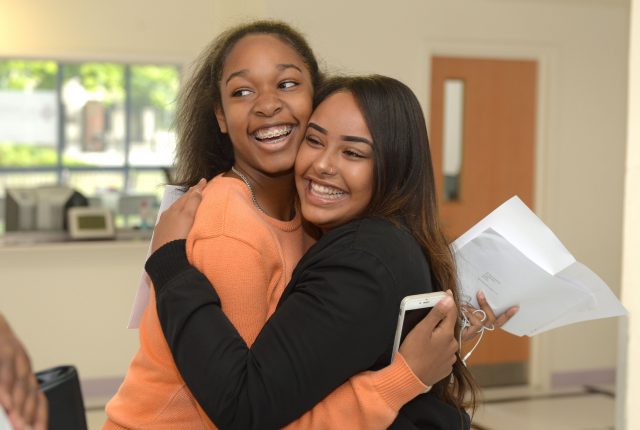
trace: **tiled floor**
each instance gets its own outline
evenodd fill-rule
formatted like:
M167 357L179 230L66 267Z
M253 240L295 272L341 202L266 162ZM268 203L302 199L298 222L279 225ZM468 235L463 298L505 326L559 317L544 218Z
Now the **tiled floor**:
M104 407L109 398L94 398L92 399L85 399L86 416L87 420L88 430L99 430L104 422L106 418Z
M106 417L104 411L105 410L88 410L86 415L87 419L88 429L91 430L99 430L104 422Z
M488 389L483 391L483 400L473 419L473 429L479 430L614 430L615 400L608 389L599 391L585 390L574 390L567 392L549 394L536 392L529 389L528 388ZM87 418L89 430L99 430L105 419L103 407L104 401L92 401L87 404Z
M537 394L526 396L507 397L492 399L488 399L480 405L473 420L474 428L478 430L509 430L513 429L524 430L614 430L615 414L615 400L610 394L577 390L569 393L559 393L543 395Z

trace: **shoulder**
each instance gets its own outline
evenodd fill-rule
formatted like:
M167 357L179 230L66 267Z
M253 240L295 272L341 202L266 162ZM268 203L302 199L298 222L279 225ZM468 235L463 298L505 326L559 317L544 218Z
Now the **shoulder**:
M392 281L401 295L414 294L431 290L431 271L426 255L418 242L406 228L384 219L374 218L363 218L347 224L329 232L318 241L323 248L318 255L319 260L324 256L328 261L333 261L335 265L347 260L350 264Z
M327 232L310 250L308 260L315 260L334 261L338 259L347 259L381 265L392 269L418 263L419 267L427 263L421 247L408 230L385 219L373 218L363 218L351 222Z
M354 247L365 249L374 249L381 250L389 248L393 250L398 247L408 247L415 248L419 245L407 229L401 225L395 224L388 220L379 218L365 218L357 221L357 232L354 239Z
M351 222L330 231L318 241L326 246L349 249L355 252L365 252L383 260L399 252L406 253L412 252L422 253L420 246L407 229L388 220L379 218L363 218Z
M257 219L256 212L251 205L249 200L249 196L245 193L241 183L233 178L222 177L221 175L214 178L207 186L203 192L203 196L202 201L196 215L195 223L199 225L206 226L211 230L217 230L221 228L235 225L235 220L250 221Z
M273 235L268 225L254 207L249 193L241 182L233 178L224 177L220 175L212 179L203 192L203 199L197 211L192 229L189 235L188 242L192 244L199 240L214 238L244 242L259 251L262 246L266 246L273 241Z
M360 221L353 245L354 248L368 253L378 260L397 276L401 273L427 273L429 269L426 256L422 247L406 227L400 224L395 224L388 220L377 218L365 218Z

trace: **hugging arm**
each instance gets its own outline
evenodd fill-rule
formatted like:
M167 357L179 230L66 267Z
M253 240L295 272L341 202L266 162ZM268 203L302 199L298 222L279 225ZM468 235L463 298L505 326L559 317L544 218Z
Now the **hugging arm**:
M222 311L219 298L206 277L190 265L186 257L184 241L174 241L164 246L151 256L146 267L155 287L159 319L178 368L193 394L214 423L221 428L278 428L291 423L292 427L333 427L350 423L367 428L385 428L392 423L399 408L425 388L398 354L391 365L379 371L358 373L373 366L381 358L392 339L397 313L397 298L393 296L393 281L383 266L363 255L353 259L338 256L298 282L295 290L268 321L250 349Z

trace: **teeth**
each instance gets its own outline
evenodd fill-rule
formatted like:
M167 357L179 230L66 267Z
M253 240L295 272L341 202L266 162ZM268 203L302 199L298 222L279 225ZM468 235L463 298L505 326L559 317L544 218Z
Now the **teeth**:
M255 137L259 139L270 139L279 137L284 136L290 133L293 127L290 125L282 125L280 126L275 126L273 127L260 129L255 132Z
M320 197L327 199L338 199L346 193L334 187L330 187L311 182L310 187L312 192Z

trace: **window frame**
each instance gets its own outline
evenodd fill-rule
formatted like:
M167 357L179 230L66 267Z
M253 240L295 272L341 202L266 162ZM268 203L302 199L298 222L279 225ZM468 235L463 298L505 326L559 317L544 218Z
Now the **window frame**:
M176 95L176 102L183 76L183 65L177 61L114 61L103 59L73 59L63 60L40 57L32 57L2 56L0 61L48 61L55 62L57 67L55 81L56 102L58 107L57 116L57 131L55 148L56 152L56 164L49 166L0 166L0 175L16 173L24 174L35 173L54 173L56 178L56 185L63 185L69 172L120 172L123 176L123 187L121 191L124 194L131 192L131 171L139 171L164 172L173 168L173 163L167 164L132 165L130 161L130 152L132 144L131 132L132 126L132 90L131 86L132 66L152 66L175 67L178 75L178 91ZM101 63L122 65L124 69L124 91L125 95L124 104L125 119L124 130L124 159L122 165L114 166L73 166L64 164L64 154L67 142L65 134L64 104L62 92L64 81L64 74L65 64Z

